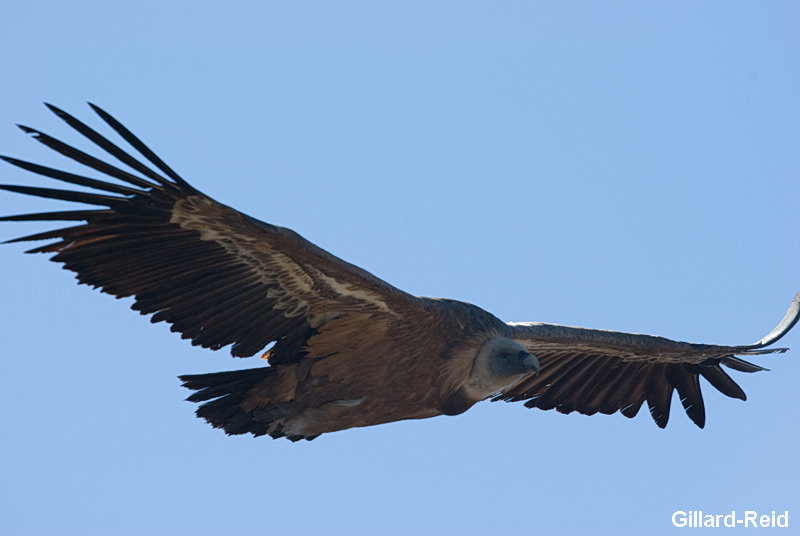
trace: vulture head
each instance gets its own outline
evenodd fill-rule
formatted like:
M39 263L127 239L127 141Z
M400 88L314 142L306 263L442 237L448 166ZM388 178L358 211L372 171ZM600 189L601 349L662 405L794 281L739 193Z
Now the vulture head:
M485 342L477 353L469 378L464 387L466 396L476 402L505 389L521 380L525 375L538 374L540 367L538 359L522 345L512 340L502 337L496 337Z

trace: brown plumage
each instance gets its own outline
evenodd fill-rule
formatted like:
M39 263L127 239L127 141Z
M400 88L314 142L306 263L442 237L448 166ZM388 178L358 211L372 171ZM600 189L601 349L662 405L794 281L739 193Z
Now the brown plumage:
M586 414L619 412L632 418L645 403L658 426L666 426L675 389L688 415L701 428L706 422L699 377L729 397L744 399L746 395L721 366L748 373L763 369L734 356L786 351L768 347L790 330L800 316L800 292L780 325L757 344L742 346L697 345L650 336L543 324L507 324L474 305L456 301L412 296L313 245L293 231L261 222L211 199L184 181L118 121L94 105L93 110L155 168L150 168L71 115L49 105L56 115L131 170L111 165L31 128L20 127L46 146L117 181L101 181L7 157L6 162L37 174L103 193L0 184L7 191L92 205L98 208L2 217L0 221L65 221L77 224L16 239L9 242L50 240L29 253L50 253L82 282L118 297L134 296L134 309L170 326L194 344L216 350L230 345L233 356L249 357L261 352L271 365L247 370L183 376L184 385L195 391L188 400L202 403L196 414L229 433L310 439L327 432L400 420L459 414L483 399L526 401L525 406Z

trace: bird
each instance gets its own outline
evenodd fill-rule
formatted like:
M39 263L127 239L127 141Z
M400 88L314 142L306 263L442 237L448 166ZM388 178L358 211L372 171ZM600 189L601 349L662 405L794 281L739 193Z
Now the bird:
M534 322L505 322L476 305L451 299L413 296L320 248L292 230L257 220L217 201L191 186L121 123L97 105L88 104L104 124L140 155L139 159L67 112L45 103L56 116L124 167L112 164L35 129L17 125L38 142L105 177L97 179L6 156L2 160L28 172L84 189L71 189L1 184L2 191L76 203L71 210L2 216L2 222L67 222L67 226L13 239L4 243L48 241L25 252L51 254L50 259L76 274L77 281L119 298L133 297L133 309L155 322L165 322L190 343L214 350L228 348L233 357L261 356L267 363L250 369L179 376L199 417L227 433L310 441L326 433L399 421L462 414L481 400L523 402L526 407L587 415L619 413L632 419L645 404L658 428L667 426L674 391L691 421L702 429L706 421L700 378L728 397L746 400L746 394L725 370L750 373L767 369L741 358L788 351L772 346L796 324L800 315L800 291L778 326L754 344L734 346L689 343L656 336Z

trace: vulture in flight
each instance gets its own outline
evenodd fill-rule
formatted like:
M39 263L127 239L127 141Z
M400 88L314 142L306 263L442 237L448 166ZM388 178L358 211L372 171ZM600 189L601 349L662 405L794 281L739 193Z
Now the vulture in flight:
M157 322L164 321L195 345L217 350L229 346L234 357L262 356L270 365L235 371L181 376L183 385L193 391L188 400L201 403L196 414L227 433L311 440L323 433L402 420L460 414L484 399L524 402L526 407L589 415L619 413L632 419L645 404L658 427L666 427L674 390L691 421L702 428L706 420L700 377L726 396L745 400L745 394L725 369L748 373L765 369L740 358L787 350L769 347L789 331L800 317L800 293L795 296L786 315L774 330L754 344L738 346L687 343L655 336L537 323L507 323L475 305L454 300L413 296L321 249L289 229L265 223L215 201L186 182L116 119L92 104L99 117L150 164L143 162L76 118L51 105L47 106L62 120L123 165L108 163L30 127L19 127L42 144L106 177L100 180L5 156L1 159L27 171L94 191L0 184L2 190L81 204L70 210L6 216L1 221L69 222L67 226L7 241L47 241L27 253L46 253L77 275L77 280L117 297L134 297L133 309Z

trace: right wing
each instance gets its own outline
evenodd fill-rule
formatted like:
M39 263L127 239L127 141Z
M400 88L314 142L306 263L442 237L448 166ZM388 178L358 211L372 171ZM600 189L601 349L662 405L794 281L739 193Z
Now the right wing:
M189 185L118 121L92 104L94 111L159 171L153 170L83 123L60 109L47 105L58 117L136 173L132 173L100 160L36 130L19 126L40 142L67 157L120 182L101 181L5 156L0 158L27 171L103 193L0 184L0 190L90 205L98 208L1 217L0 221L69 221L81 224L14 239L7 242L54 240L27 253L56 253L51 259L77 274L78 281L118 297L134 296L133 309L152 315L152 322L165 321L196 345L216 349L229 345L233 356L248 357L276 341L269 354L271 364L299 360L310 336L325 323L354 311L363 319L395 314L395 308L417 300L369 273L330 254L290 230L255 220L206 196Z

